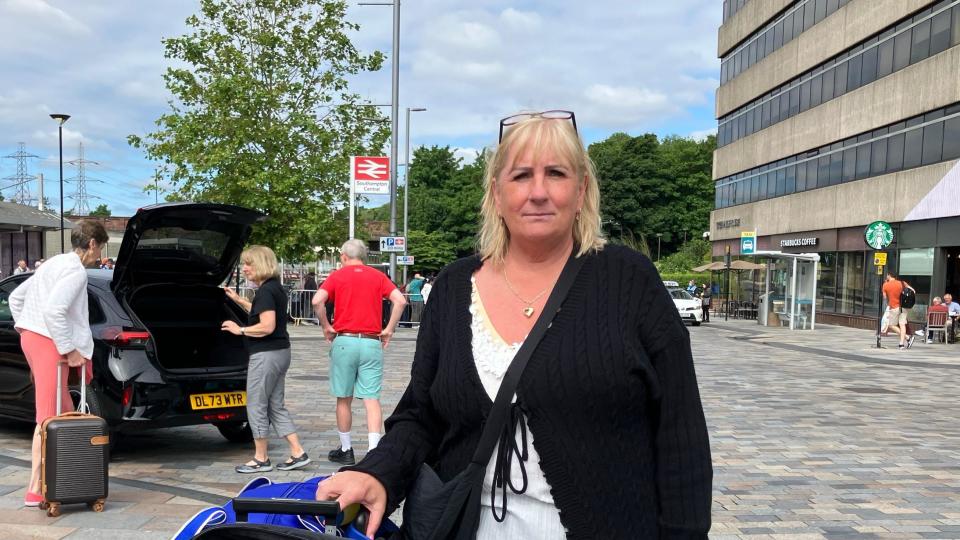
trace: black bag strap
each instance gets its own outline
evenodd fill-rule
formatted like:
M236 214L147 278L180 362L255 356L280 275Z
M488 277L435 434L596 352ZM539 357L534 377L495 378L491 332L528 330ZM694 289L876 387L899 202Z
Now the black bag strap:
M532 354L552 323L585 261L587 255L576 257L576 247L565 265L537 321L511 362L505 374L484 426L479 443L471 462L485 469L490 459L509 416L509 408L523 372Z

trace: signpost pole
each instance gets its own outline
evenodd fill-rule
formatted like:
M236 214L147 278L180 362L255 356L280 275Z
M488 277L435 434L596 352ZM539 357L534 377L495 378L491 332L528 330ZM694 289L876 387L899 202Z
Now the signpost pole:
M880 281L878 295L878 315L876 339L876 348L882 348L881 343L882 322L883 310L883 283L884 269L887 263L887 253L879 251L888 248L894 241L894 232L892 226L888 223L884 221L874 221L865 228L864 233L864 240L867 245L877 251L874 255L874 264L880 277Z
M882 320L883 310L883 296L882 292L884 271L885 266L881 265L877 267L878 269L878 273L880 277L879 281L880 283L878 289L878 299L877 303L878 307L878 316L876 340L876 348L882 348L881 343Z
M349 190L349 239L355 238L355 214L356 192L355 165L356 156L351 156L351 170Z
M729 320L729 314L731 306L730 277L730 269L731 259L730 246L727 244L725 251L726 284L726 299L725 322Z

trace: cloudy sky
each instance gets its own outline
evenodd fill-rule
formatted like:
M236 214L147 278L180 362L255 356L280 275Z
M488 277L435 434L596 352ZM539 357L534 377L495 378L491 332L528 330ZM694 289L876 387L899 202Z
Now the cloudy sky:
M716 56L716 33L722 14L721 0L407 0L402 6L400 50L400 108L425 106L429 111L414 114L411 124L411 145L450 145L465 157L495 142L498 120L518 110L573 109L587 144L617 132L696 136L715 132L713 101L720 63ZM91 208L104 201L116 215L128 215L154 199L142 190L152 176L152 165L126 143L126 135L150 132L170 97L160 78L166 66L161 39L185 33L184 18L198 10L198 0L0 0L0 126L0 156L14 154L20 141L34 157L28 161L28 173L45 177L45 193L56 205L59 173L56 124L47 116L55 111L73 115L64 128L64 161L75 160L82 141L87 175ZM391 6L360 6L352 1L348 17L362 26L353 39L363 51L381 50L388 55L384 70L355 79L353 89L377 103L390 103ZM0 158L0 179L16 174L16 160ZM66 164L64 177L76 177L77 168ZM69 197L76 189L68 183L64 193ZM14 190L2 189L9 200ZM29 187L36 198L36 183Z

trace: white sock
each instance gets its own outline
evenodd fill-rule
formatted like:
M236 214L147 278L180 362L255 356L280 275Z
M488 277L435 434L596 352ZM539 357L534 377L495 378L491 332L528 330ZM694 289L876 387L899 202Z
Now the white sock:
M375 449L378 445L382 437L380 433L374 433L370 432L372 433L368 433L369 439L369 444L368 451Z
M341 443L341 449L346 452L352 448L351 441L351 437L350 432L346 432L346 433L338 431L339 436Z

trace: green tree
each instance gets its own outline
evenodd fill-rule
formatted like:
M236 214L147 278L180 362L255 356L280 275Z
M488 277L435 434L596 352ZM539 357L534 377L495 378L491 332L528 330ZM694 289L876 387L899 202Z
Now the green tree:
M99 204L94 210L90 211L89 215L95 217L110 217L112 213L110 209L108 208L106 204Z
M346 235L346 223L332 210L348 198L346 179L349 156L380 152L389 132L378 111L349 90L347 77L381 68L383 54L362 55L347 35L360 27L345 20L346 2L322 0L200 0L200 12L187 18L188 34L164 40L165 55L176 67L168 68L163 79L176 100L170 102L171 110L156 121L157 131L143 136L131 135L128 142L167 167L172 188L166 200L200 200L236 204L261 210L270 220L255 228L251 241L271 246L281 257L310 259L315 245L338 245Z
M709 214L713 207L712 153L715 148L715 138L711 136L701 141L670 136L660 142L654 134L646 134L635 137L618 132L605 140L590 145L589 152L597 168L600 183L603 226L607 234L615 240L622 238L645 240L651 253L656 254L657 233L661 235L661 256L676 252L685 241L699 237L709 224Z
M456 258L455 239L454 234L438 231L427 233L417 230L409 230L408 251L414 258L415 263L413 269L423 272L437 272Z

